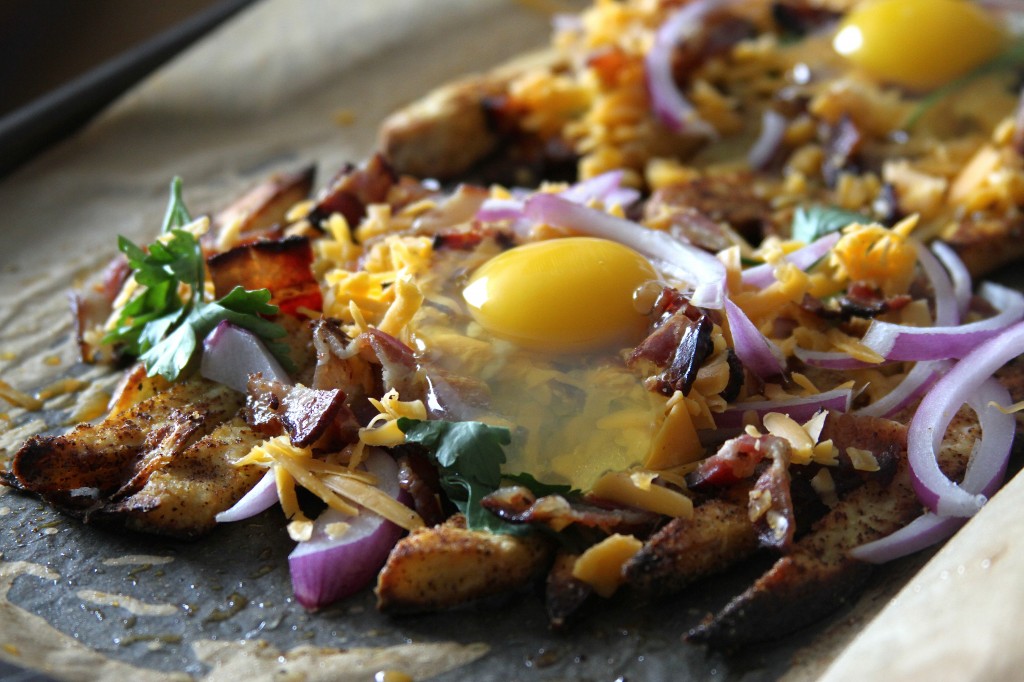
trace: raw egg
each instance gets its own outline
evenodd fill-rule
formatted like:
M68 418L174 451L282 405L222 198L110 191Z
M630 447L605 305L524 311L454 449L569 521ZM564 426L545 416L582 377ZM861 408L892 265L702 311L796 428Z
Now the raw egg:
M879 0L863 4L849 13L840 26L833 43L835 50L877 78L916 90L928 90L942 85L966 73L997 55L1006 43L1006 34L986 11L968 0Z
M641 338L648 321L634 303L634 291L658 276L651 263L632 249L612 241L586 237L569 237L532 243L510 249L487 261L472 274L463 296L475 321L490 333L524 348L553 353L567 353L608 348L634 343Z

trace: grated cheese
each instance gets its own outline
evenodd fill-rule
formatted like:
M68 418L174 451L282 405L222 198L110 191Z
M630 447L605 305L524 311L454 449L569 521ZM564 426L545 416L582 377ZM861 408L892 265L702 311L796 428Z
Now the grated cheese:
M861 471L874 472L880 469L877 460L872 452L851 446L846 448L846 453L850 458L854 469Z
M573 577L591 586L597 594L606 598L611 596L624 581L622 570L626 562L642 548L643 543L631 535L614 534L587 549L577 558L572 571Z

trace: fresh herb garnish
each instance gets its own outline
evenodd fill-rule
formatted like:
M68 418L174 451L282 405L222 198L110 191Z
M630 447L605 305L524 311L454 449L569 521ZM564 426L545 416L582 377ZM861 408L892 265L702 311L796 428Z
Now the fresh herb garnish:
M273 341L286 335L284 328L261 317L276 314L279 308L269 303L272 294L266 289L251 291L238 287L216 301L205 301L205 264L201 245L195 235L181 228L192 221L182 199L180 177L171 182L170 198L162 229L162 236L145 250L123 237L118 238L118 248L126 256L141 289L121 310L115 328L105 336L104 342L118 345L123 353L141 359L149 375L159 374L172 381L178 378L194 356L202 339L225 319L258 335L285 368L293 368L286 344Z
M853 223L871 223L871 219L859 213L835 207L816 205L812 205L808 207L798 207L794 214L791 229L791 238L808 244L830 233L840 230Z
M548 495L560 495L564 497L578 497L582 493L577 489L573 489L570 485L564 484L551 484L539 481L531 474L526 472L522 472L518 474L503 474L502 478L523 487L527 488L531 493L537 497L542 497Z
M1024 64L1024 39L1017 39L1009 47L998 55L967 73L934 90L922 99L904 122L902 128L908 131L912 129L924 115L939 102L982 77L1000 71L1013 69Z
M534 531L529 525L508 523L480 505L481 499L498 488L504 477L528 488L536 495L572 493L569 486L554 486L539 482L532 475L525 473L509 476L501 474L501 466L506 460L503 447L511 442L509 429L471 421L459 422L436 420L429 421L400 418L397 425L405 434L406 442L423 446L439 470L442 489L466 518L467 528L506 534L524 534Z

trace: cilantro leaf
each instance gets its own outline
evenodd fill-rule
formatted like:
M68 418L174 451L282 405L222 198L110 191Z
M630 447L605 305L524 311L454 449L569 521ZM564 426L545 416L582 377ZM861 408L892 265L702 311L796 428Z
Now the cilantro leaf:
M838 231L855 222L864 223L872 220L863 214L835 207L818 205L812 205L808 207L798 207L794 215L791 230L791 235L794 240L809 243L830 233Z
M171 182L170 197L161 237L144 249L123 237L118 238L118 248L127 258L140 289L121 310L115 327L104 337L104 342L118 345L123 353L141 359L149 375L159 374L172 381L178 378L195 356L203 339L222 321L226 320L251 331L261 338L280 363L290 372L294 369L286 344L273 341L286 335L284 328L264 318L278 312L278 307L270 304L271 294L267 289L252 291L237 287L217 301L205 301L205 261L201 245L193 233L180 228L192 219L182 200L180 177Z
M506 460L502 446L511 443L510 430L477 422L455 422L440 420L419 420L400 418L397 426L405 433L406 443L422 444L439 470L443 490L467 519L467 528L507 534L523 534L533 531L529 526L507 523L480 505L482 498L499 487L502 479L501 466Z
M516 474L504 474L503 478L528 489L537 497L542 497L548 495L558 495L576 497L581 496L581 491L574 489L569 485L565 484L551 484L539 481L531 474L527 472L523 472Z

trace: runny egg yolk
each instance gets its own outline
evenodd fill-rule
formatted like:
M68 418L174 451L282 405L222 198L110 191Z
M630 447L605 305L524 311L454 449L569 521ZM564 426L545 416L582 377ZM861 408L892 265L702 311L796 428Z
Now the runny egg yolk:
M462 293L475 321L490 333L527 349L560 354L603 349L636 342L640 339L648 321L634 305L634 292L645 283L657 278L657 272L642 255L616 242L588 237L570 237L533 243L513 248L494 257L476 270Z
M1006 42L1006 34L986 11L968 0L879 0L862 4L848 14L838 30L833 43L835 50L876 78L917 90L926 90L940 86L966 73L997 55Z

